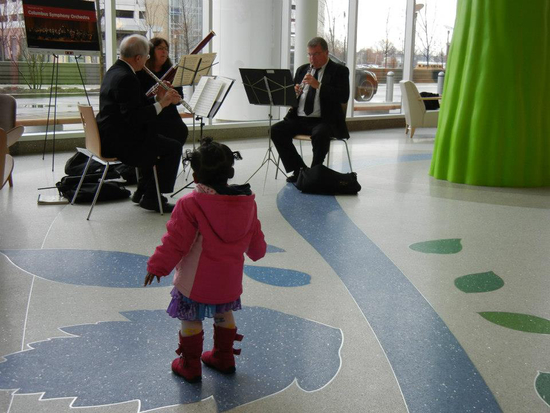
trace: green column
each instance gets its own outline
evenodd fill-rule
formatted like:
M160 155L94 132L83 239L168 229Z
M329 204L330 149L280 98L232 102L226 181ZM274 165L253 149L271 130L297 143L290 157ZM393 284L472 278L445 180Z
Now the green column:
M519 187L550 186L550 0L458 0L457 15L449 57L430 174L435 178L472 185Z

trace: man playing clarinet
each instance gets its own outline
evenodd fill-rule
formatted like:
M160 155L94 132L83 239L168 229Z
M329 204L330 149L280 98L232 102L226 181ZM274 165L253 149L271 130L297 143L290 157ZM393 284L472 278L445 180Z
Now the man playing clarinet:
M100 92L100 110L97 116L97 120L102 146L102 156L117 158L127 165L140 167L140 178L137 191L143 194L139 204L143 209L159 211L159 206L153 174L153 166L156 165L161 193L168 193L173 191L182 153L182 144L176 140L170 139L156 133L153 127L157 116L163 109L171 104L177 104L182 100L177 91L171 88L167 90L160 88L156 98L147 98L135 72L142 70L149 56L150 44L146 38L140 35L131 35L123 39L120 46L120 57L106 73L102 82ZM171 212L174 206L168 203L166 198L162 197L164 211Z
M349 135L345 121L345 114L342 105L348 102L350 92L349 83L349 72L348 68L329 59L328 44L323 38L315 37L307 43L309 63L299 67L296 72L294 81L298 99L298 106L290 109L284 120L273 125L271 131L271 137L286 171L294 173L287 178L287 182L296 182L300 169L307 167L292 141L293 137L298 134L304 134L311 135L313 155L313 160L311 166L322 164L329 150L331 137L336 137L340 139L348 139Z

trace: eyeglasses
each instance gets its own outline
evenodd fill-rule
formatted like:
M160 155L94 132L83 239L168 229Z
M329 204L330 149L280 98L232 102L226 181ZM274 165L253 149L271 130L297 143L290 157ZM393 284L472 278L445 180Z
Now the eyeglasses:
M324 53L325 52L316 52L314 53L309 53L306 55L310 58L314 58Z
M161 47L156 47L157 50L165 51L169 51L169 48L165 46L159 46Z

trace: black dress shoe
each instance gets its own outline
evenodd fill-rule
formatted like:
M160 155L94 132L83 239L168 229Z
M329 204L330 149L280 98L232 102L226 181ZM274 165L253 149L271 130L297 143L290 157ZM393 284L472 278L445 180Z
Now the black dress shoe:
M133 193L133 194L131 198L132 202L136 203L140 203L140 202L142 199L144 192L138 189ZM163 203L168 203L168 199L164 196L161 195L162 204Z
M154 198L142 198L139 204L140 207L149 210L160 212L158 201L158 199ZM162 202L163 213L164 212L172 212L175 206L174 204L171 204L167 202Z
M139 203L141 200L143 196L143 191L142 191L138 189L132 194L131 200L135 203Z

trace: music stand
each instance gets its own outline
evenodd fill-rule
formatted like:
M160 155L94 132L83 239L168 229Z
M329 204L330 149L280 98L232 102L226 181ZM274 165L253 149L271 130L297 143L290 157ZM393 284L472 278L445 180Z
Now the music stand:
M241 68L240 71L243 82L249 103L257 105L269 105L268 149L260 166L248 179L246 183L267 163L266 176L266 180L270 160L286 177L286 174L279 166L273 153L271 136L272 114L272 110L273 106L296 106L297 102L293 79L290 70L286 69L245 69Z
M199 54L185 55L180 58L177 69L172 82L173 87L194 86L196 82L198 82L203 75L207 75L211 68L216 55L215 53L210 53L208 54ZM191 113L193 122L192 141L193 151L195 148L195 142L196 144L195 133L196 129L195 122L199 118L195 116L195 110L189 110L188 105L185 105L186 109ZM169 196L172 198L183 190L193 184L190 182L183 187ZM183 164L183 169L181 173L185 174L185 164ZM201 118L201 137L203 124Z
M200 78L209 74L211 67L215 64L214 61L216 57L216 53L204 53L202 54L183 55L180 59L177 70L172 83L174 87L194 85L199 82Z

